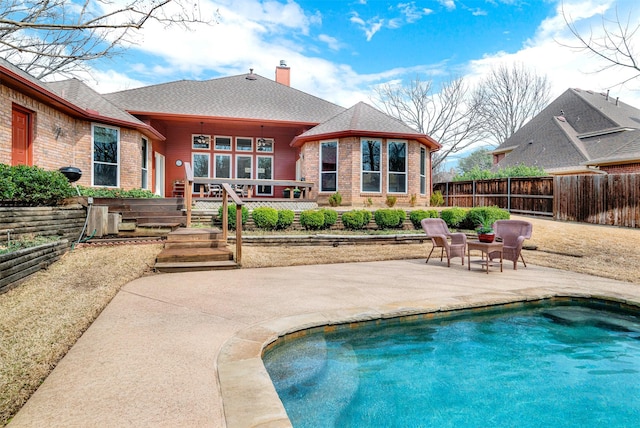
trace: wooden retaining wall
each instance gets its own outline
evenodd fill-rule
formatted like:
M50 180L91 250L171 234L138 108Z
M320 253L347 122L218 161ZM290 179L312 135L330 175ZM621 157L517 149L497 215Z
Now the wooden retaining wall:
M5 292L16 285L30 275L48 266L59 259L69 249L69 244L68 240L62 240L28 248L22 249L15 252L0 255L0 293Z
M86 209L80 205L59 207L0 207L0 243L7 242L8 238L12 240L34 236L58 236L62 239L67 240L67 246L78 240L86 219Z

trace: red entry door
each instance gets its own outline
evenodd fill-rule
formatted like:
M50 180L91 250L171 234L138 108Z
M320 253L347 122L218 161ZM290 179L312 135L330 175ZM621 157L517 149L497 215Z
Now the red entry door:
M12 114L12 165L32 165L31 147L30 122L30 114L19 110L13 109Z

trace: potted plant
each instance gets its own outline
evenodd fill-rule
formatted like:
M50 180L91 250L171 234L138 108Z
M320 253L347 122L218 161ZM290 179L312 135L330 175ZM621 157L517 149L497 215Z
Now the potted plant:
M291 190L290 188L286 188L284 189L283 190L283 198L290 198L290 194Z
M478 237L479 241L489 243L493 242L495 238L495 233L493 227L489 223L483 222L476 230Z
M293 194L294 198L300 198L301 192L301 190L297 187L293 189Z

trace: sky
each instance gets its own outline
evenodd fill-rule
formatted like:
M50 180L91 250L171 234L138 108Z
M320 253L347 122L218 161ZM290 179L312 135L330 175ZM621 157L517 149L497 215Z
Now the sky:
M215 17L217 23L193 25L190 29L166 28L151 22L135 37L134 42L118 59L96 63L92 79L86 82L100 93L104 93L184 79L203 80L246 73L251 69L263 77L275 79L275 68L283 59L291 70L291 86L347 108L362 100L370 104L376 85L408 82L418 76L437 85L454 77L463 77L471 85L475 84L492 69L501 65L521 64L541 75L547 75L552 87L551 100L569 88L611 92L612 96L640 108L640 78L620 85L630 75L628 71L616 69L597 72L607 65L591 54L566 47L577 43L563 19L562 10L583 34L596 36L602 32L603 23L616 18L635 27L640 23L640 4L635 0L485 0L432 0L428 1L386 0L197 0L193 3L203 18ZM635 47L640 58L640 33Z

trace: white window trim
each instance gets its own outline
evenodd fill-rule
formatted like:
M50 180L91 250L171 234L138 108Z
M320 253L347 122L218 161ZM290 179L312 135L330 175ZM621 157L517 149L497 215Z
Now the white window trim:
M246 178L248 177L238 177L238 159L241 158L249 158L251 162L250 163L250 175L248 179L252 179L254 176L253 160L253 156L250 154L237 154L235 157L235 178Z
M191 160L192 162L191 164L194 169L194 174L194 178L207 178L207 179L211 177L211 154L209 153L197 152L192 152ZM206 156L208 159L208 164L207 175L205 176L196 176L195 173L195 168L194 168L195 164L195 156ZM196 186L202 186L202 184L196 185L194 182L193 187L193 192L195 193L199 193L199 188L196 188ZM206 188L206 186L203 190L204 193L207 193Z
M145 161L146 166L141 166L141 175L146 175L146 186L142 188L147 191L149 188L150 183L149 176L149 167L150 161L149 157L150 149L150 142L146 137L142 137L141 140L141 144L147 143L146 144L146 148L145 155L144 153L146 162ZM142 183L142 176L141 177L141 185Z
M91 180L92 186L96 186L94 179L94 166L96 161L94 160L95 142L94 138L95 134L95 127L99 127L109 129L113 129L117 131L117 161L115 165L117 169L116 178L116 186L106 186L102 184L97 185L101 187L112 188L119 188L120 186L121 157L120 154L121 138L120 128L101 124L97 123L92 123L91 126ZM114 165L111 163L101 162L97 162L101 164Z
M275 171L274 168L274 156L272 155L257 155L256 158L256 167L255 174L256 178L258 178L260 173L259 173L258 169L259 165L259 161L262 157L263 158L271 159L271 176L268 180L273 180L273 176ZM271 192L267 193L264 193L258 192L258 190L260 186L256 186L256 195L272 196L274 193L274 186L270 184Z
M220 135L215 135L213 139L213 150L217 151L221 151L230 152L233 150L234 139L232 136ZM228 138L229 140L229 147L227 150L226 148L220 149L216 146L216 139L219 138Z
M408 176L408 142L405 140L388 140L387 143L387 193L392 194L407 194L408 192L407 182ZM390 162L391 158L390 155L390 151L391 143L401 143L405 145L405 171L403 172L390 171ZM391 174L398 175L404 174L404 184L405 192L392 192L389 188L390 184L390 180L389 178Z
M241 153L252 153L254 150L254 139L251 137L235 137L235 151ZM238 148L238 140L240 139L245 139L250 141L250 149L248 150L243 150Z
M424 182L424 192L420 192L421 195L427 195L427 183L426 176L428 167L427 158L428 151L425 146L420 146L420 167L421 169L424 162L424 174L422 170L419 171L420 182L419 185L421 191L422 189L422 185Z
M259 147L257 143L257 138L256 141L256 152L259 153L274 153L275 149L275 140L272 138L261 138L267 142L271 142L269 151Z
M214 156L213 172L213 176L216 178L231 178L233 175L233 169L232 158L231 154L222 154L216 153ZM219 157L224 157L229 159L229 177L218 177L217 174L217 160L215 160Z
M364 141L375 141L380 143L380 152L382 156L383 150L383 140L376 138L361 138L360 141L360 189L361 193L371 193L373 194L378 193L382 193L382 172L383 166L382 159L380 159L380 169L377 171L365 171L363 168L363 164L362 160L363 152L362 146ZM377 191L369 190L364 190L363 186L364 182L363 178L365 173L372 174L378 174L380 178L379 183L379 188Z
M211 150L211 148L212 140L211 135L201 134L192 134L191 138L192 146L191 144L192 150L198 150L207 151ZM207 140L208 147L204 148L196 147L194 147L195 141L196 138L202 136Z
M319 150L319 164L318 168L319 174L319 193L334 193L338 191L339 187L339 140L326 140L320 141ZM323 144L327 144L330 143L336 143L336 169L335 173L336 177L336 190L322 190L322 183L323 182L322 177L323 172L322 169L322 148ZM329 173L334 173L332 172L326 172Z

